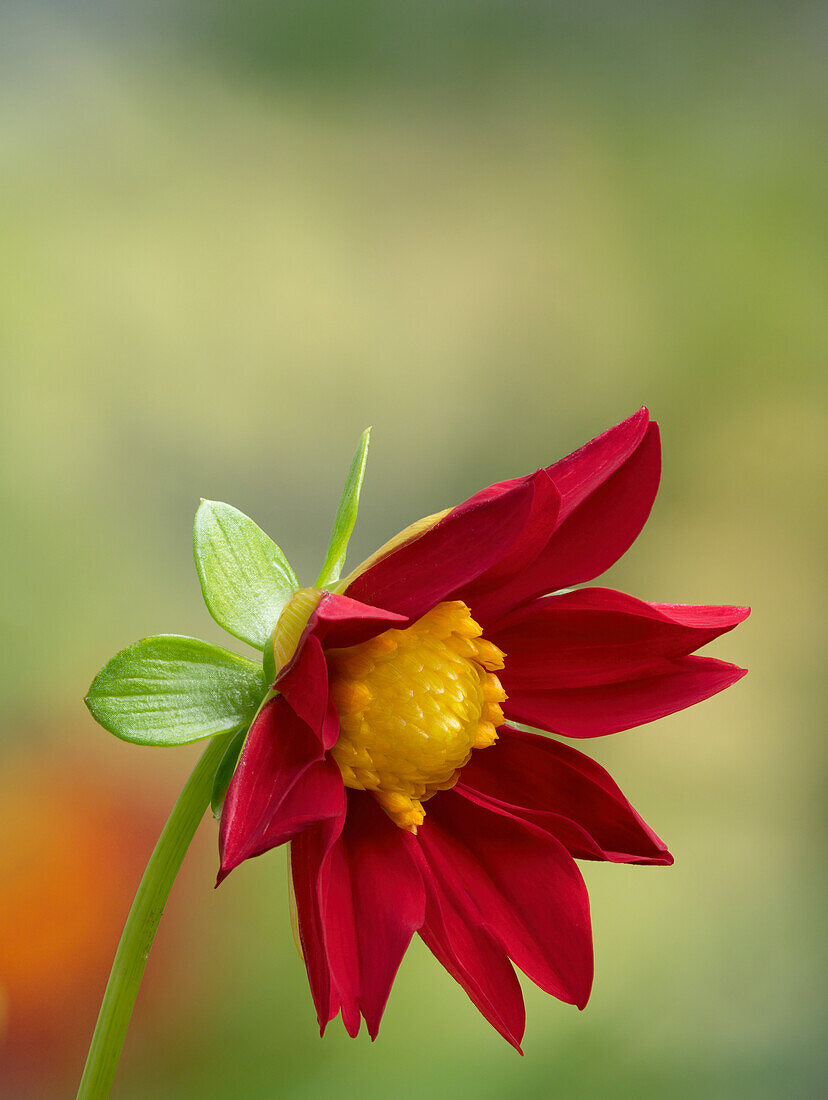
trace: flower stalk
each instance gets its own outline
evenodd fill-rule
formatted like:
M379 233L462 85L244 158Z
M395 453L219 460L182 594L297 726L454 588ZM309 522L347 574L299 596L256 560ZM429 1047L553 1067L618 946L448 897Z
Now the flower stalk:
M104 1100L109 1094L119 1061L125 1037L150 950L171 889L196 830L210 803L215 772L228 745L235 734L231 732L213 738L193 770L175 804L150 858L130 909L112 967L77 1095L78 1100Z

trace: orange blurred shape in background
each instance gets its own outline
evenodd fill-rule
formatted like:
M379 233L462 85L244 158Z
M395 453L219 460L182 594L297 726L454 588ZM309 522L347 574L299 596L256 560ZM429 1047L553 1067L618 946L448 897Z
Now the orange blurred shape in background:
M5 759L0 780L0 802L7 827L0 860L0 1086L13 1087L15 1095L80 1072L119 935L133 895L164 816L146 779L114 783L101 768L42 743L39 756L32 752Z

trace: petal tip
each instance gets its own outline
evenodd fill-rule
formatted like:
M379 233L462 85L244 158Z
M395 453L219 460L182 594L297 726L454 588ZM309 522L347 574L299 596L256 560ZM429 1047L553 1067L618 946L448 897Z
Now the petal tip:
M658 425L656 421L652 419L648 405L643 405L624 421L620 421L619 427L624 424L637 428L640 433L642 439L649 426L658 431Z
M519 1032L514 1032L507 1026L494 1025L496 1029L499 1033L506 1041L521 1057L525 1057L524 1051L521 1045L524 1035L524 1028L521 1028ZM489 1020L490 1024L493 1021Z
M343 1021L345 1029L351 1039L358 1037L361 1023L361 1017L357 1015L356 1019L346 1019L343 1015Z

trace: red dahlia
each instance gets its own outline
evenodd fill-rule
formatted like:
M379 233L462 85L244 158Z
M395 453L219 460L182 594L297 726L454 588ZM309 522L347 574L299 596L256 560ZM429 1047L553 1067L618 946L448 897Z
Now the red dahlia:
M593 968L588 896L574 858L665 865L673 858L602 767L569 745L513 726L512 721L573 738L601 736L640 725L710 697L745 675L743 668L690 654L747 617L747 608L653 604L603 587L568 590L603 573L629 548L650 512L660 477L659 431L644 409L566 458L530 475L488 487L458 506L410 526L331 590L299 589L283 611L274 636L275 681L247 736L222 812L220 880L243 861L289 841L299 938L321 1029L340 1012L348 1033L356 1035L362 1016L374 1038L397 970L415 931L495 1028L519 1050L526 1017L513 962L544 991L583 1008L589 997Z

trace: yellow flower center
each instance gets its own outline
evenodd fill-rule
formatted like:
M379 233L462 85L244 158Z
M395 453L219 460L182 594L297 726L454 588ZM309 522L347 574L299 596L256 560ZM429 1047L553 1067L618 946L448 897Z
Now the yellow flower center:
M327 652L332 695L340 717L340 736L332 750L346 786L371 792L391 819L402 828L415 832L426 816L422 803L439 791L453 787L473 750L491 746L497 740L496 727L505 720L500 705L507 697L494 671L504 668L503 652L482 637L482 631L463 602L443 602L405 630L391 629L360 645Z

